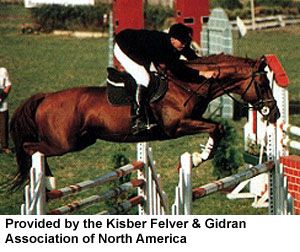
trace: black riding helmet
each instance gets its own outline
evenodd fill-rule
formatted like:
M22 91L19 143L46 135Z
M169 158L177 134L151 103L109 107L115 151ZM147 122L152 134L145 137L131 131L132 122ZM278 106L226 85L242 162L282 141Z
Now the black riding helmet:
M179 24L175 24L170 27L169 32L170 37L172 37L179 40L180 41L184 44L190 45L189 44L191 43L193 31L192 28L185 26L184 24L178 23Z

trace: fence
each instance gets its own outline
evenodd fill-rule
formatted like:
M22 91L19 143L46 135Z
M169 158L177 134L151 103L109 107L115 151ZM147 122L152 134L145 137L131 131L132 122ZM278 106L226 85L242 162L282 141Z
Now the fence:
M252 21L253 20L247 19L243 20L243 22L248 30L273 28L276 27L283 27L287 25L298 24L300 23L300 16L282 15L275 15L277 16L257 17L255 19L255 23L253 28ZM237 21L231 21L232 29L234 30L238 30L237 23Z
M99 213L102 214L121 214L134 206L139 205L139 213L154 215L163 214L167 213L166 195L161 189L159 181L159 175L156 174L155 167L155 163L152 159L152 150L144 143L137 144L138 152L138 161L132 163L124 166L115 171L90 180L85 181L56 190L51 191L46 193L45 184L45 164L43 154L38 152L33 155L31 172L30 177L30 185L25 186L25 202L21 208L21 213L25 215L30 215L35 214L39 215L44 214L68 214L105 200L115 198L128 191L133 189L138 188L138 196L112 209ZM52 200L64 197L70 194L74 194L103 184L109 181L119 178L137 170L138 172L138 178L106 192L102 194L93 195L87 198L79 200L53 210L46 211L46 200Z
M243 181L247 180L256 176L260 174L268 172L272 170L275 166L274 162L267 162L263 164L255 166L240 173L224 178L202 186L197 188L192 189L192 185L191 181L192 175L192 156L188 153L184 153L181 157L180 161L181 165L178 185L175 191L175 199L174 203L172 207L172 215L188 215L192 214L192 201L203 198L203 197L219 191L236 185ZM285 205L290 207L291 201L290 197L288 199L288 194L286 194Z

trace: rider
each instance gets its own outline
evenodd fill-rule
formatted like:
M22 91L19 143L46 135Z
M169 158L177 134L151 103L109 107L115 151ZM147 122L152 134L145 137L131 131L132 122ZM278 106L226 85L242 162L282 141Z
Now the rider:
M203 72L187 67L182 60L179 59L181 55L190 60L198 58L194 51L189 47L192 40L192 29L180 23L171 26L168 33L156 31L142 30L126 29L117 34L115 38L114 55L127 72L135 79L137 86L135 100L137 107L135 114L133 129L133 133L135 134L143 130L149 129L149 125L145 122L144 104L145 100L145 93L150 81L150 77L149 74L151 63L155 65L163 64L180 80L192 82L201 82L208 78L212 77L212 72Z

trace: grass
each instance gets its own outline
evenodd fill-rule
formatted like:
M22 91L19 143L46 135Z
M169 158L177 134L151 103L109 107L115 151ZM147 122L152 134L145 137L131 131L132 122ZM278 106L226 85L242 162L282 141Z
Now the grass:
M50 35L22 35L19 28L25 20L30 20L30 14L21 6L8 5L9 9L4 9L0 4L0 16L8 16L11 17L0 21L0 64L8 69L13 86L9 99L10 115L16 109L23 100L38 92L50 92L77 86L90 86L102 84L106 77L107 55L107 39L79 39L67 37L57 37ZM111 160L114 153L121 152L131 160L135 160L135 144L120 144L98 141L96 144L78 153L71 153L63 156L49 159L49 163L56 177L58 188L101 175L112 170ZM243 56L258 57L267 53L276 54L287 72L291 81L290 94L292 100L298 101L299 79L297 74L300 64L297 60L296 50L300 27L294 26L283 29L249 32L246 37L235 41L235 53ZM178 157L185 151L192 152L199 149L199 143L205 143L207 135L202 136L191 136L169 141L149 143L153 148L154 158L158 166L158 170L162 178L162 186L169 196L169 207L173 203L174 189L177 183L177 169ZM218 193L193 203L193 214L267 214L267 209L255 209L251 207L252 200L227 200L225 195ZM23 192L9 193L4 189L0 193L0 214L19 214L19 208L23 200ZM12 179L16 169L16 164L13 155L6 155L0 154L0 184ZM212 166L210 161L193 171L193 185L198 186L215 180L212 174ZM242 128L246 119L235 123L240 150L243 148L243 135ZM78 214L91 214L103 210L104 204L82 210ZM57 207L76 199L72 196L64 200L50 203L49 208ZM300 123L295 114L293 121ZM93 190L105 191L107 187ZM19 17L14 20L11 16ZM84 197L86 192L79 196Z
M238 39L236 35L234 41L235 50L235 54L246 57L246 55L249 57L256 58L262 56L262 55L275 54L284 68L291 82L291 84L289 88L291 101L299 101L300 95L297 91L300 85L299 66L299 54L297 53L300 49L300 43L296 40L300 35L300 25L290 26L281 29L279 28L266 30L250 31L248 33L244 38Z

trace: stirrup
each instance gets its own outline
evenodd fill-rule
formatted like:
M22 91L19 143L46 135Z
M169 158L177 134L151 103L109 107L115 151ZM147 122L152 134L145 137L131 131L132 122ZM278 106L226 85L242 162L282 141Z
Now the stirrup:
M141 132L149 130L158 125L154 124L151 124L147 123L142 120L140 119L142 118L137 118L135 122L132 127L132 134L135 135Z

